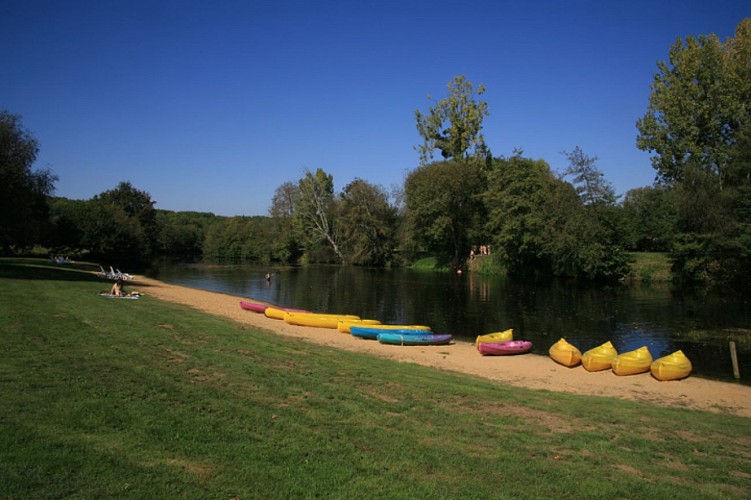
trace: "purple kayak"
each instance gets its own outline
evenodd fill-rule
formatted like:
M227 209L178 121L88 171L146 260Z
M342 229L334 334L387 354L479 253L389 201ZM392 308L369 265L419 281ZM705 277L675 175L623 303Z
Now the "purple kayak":
M532 349L532 345L531 341L517 340L516 341L498 342L483 342L479 343L478 348L479 352L483 355L509 355L520 354L528 352Z

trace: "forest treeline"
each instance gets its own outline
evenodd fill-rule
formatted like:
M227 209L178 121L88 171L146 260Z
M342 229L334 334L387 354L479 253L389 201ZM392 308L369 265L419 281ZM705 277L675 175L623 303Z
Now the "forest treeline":
M569 163L563 172L555 172L545 160L528 158L519 149L509 156L493 155L481 132L489 108L482 98L485 89L458 75L448 85L448 94L425 112L416 111L420 164L406 176L403 185L389 190L357 177L335 193L333 177L320 167L277 186L267 216L226 217L205 213L158 210L149 194L125 182L86 201L53 197L56 176L49 170L32 170L39 145L17 115L0 111L0 204L0 247L6 255L40 244L56 254L86 255L119 264L147 262L157 256L169 255L210 261L274 264L334 263L367 266L403 266L429 255L448 268L462 268L480 246L491 249L483 259L513 275L558 276L589 280L618 280L628 272L629 251L668 252L676 278L684 282L744 287L751 282L751 54L751 19L740 22L734 36L724 41L713 35L676 41L654 76L648 110L637 123L637 147L650 152L657 179L653 185L631 190L620 199L597 166L597 158L576 147L564 153Z

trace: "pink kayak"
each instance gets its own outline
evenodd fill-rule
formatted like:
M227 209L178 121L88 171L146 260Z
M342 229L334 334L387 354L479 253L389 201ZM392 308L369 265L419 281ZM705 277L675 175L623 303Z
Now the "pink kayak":
M530 341L516 340L517 341L497 342L482 342L478 344L478 350L483 355L509 355L520 354L528 352L532 349L532 344Z
M245 310L247 310L258 313L264 313L268 305L252 302L244 301L240 301L240 307Z

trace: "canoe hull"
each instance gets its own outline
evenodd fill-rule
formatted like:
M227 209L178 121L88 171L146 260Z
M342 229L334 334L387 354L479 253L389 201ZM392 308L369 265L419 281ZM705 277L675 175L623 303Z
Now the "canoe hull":
M526 353L532 350L532 342L520 340L518 341L494 342L481 342L478 346L478 350L483 356L490 355L513 355Z
M650 369L652 376L661 381L679 380L688 377L692 370L692 365L690 361L681 350L679 350L671 354L657 359L651 364Z
M359 316L351 315L326 314L297 312L291 312L287 311L284 316L284 321L289 324L300 326L305 326L321 328L337 329L340 320L348 320L352 321L360 319Z
M448 334L434 334L430 333L426 334L406 334L390 332L391 333L381 333L377 336L377 340L381 343L386 344L406 346L419 345L442 345L449 344L452 339L452 335Z
M555 361L560 364L567 367L573 367L578 365L581 361L581 353L579 349L567 342L564 338L562 338L550 347L549 352L550 357Z
M350 328L353 326L368 326L379 325L382 323L378 320L372 319L361 319L359 320L339 320L337 326L337 331L344 333L351 333Z
M618 354L616 350L610 341L587 351L582 356L581 361L582 365L586 370L591 372L607 370L612 368L612 363Z
M264 315L269 318L274 319L283 320L285 312L310 312L304 310L289 308L278 307L272 306L268 306L264 311Z
M372 326L351 326L350 329L351 335L356 337L365 339L376 340L379 334L387 334L392 333L398 335L428 335L433 333L430 329L412 328L405 324L402 328L383 328L382 325L374 325Z
M611 365L612 371L617 375L624 376L644 373L649 371L652 363L652 358L646 346L641 347L641 348L618 355L613 361Z

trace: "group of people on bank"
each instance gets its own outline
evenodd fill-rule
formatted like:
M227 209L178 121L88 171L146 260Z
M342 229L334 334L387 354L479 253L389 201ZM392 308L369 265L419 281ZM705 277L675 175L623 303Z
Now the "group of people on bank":
M471 250L470 251L470 260L472 260L478 255L490 255L490 249L491 249L490 245L480 245L478 250L478 246L473 246Z

